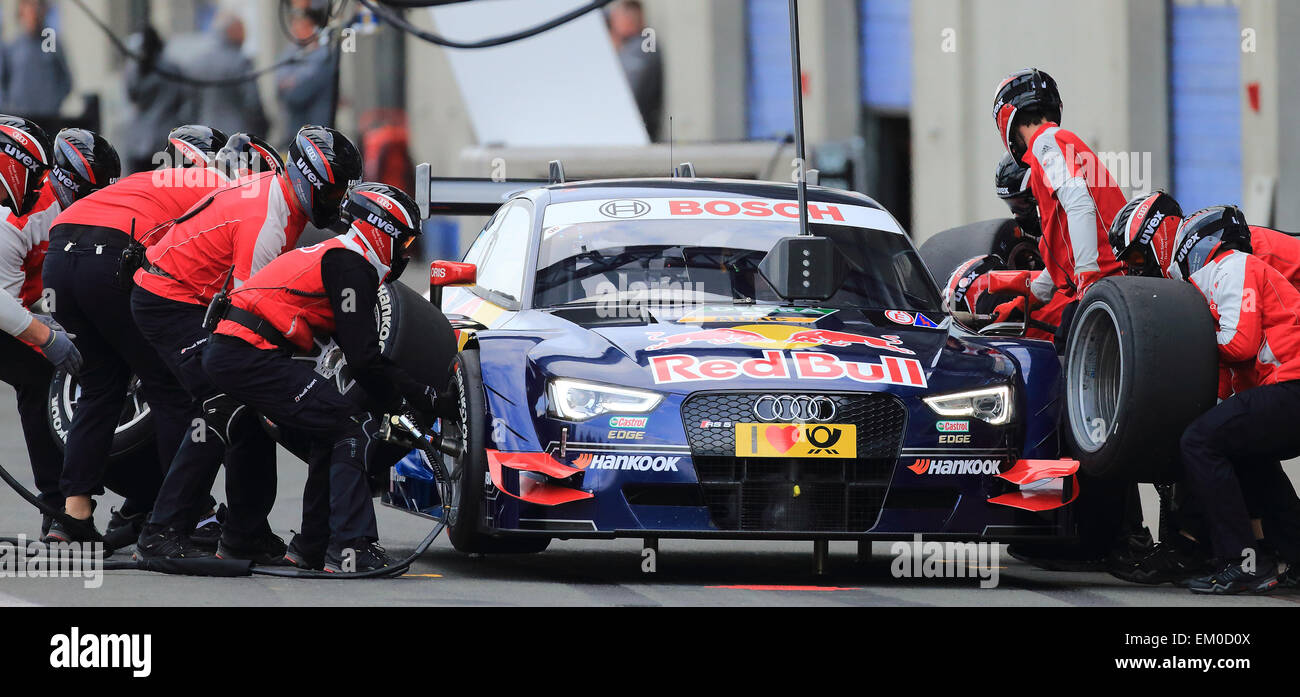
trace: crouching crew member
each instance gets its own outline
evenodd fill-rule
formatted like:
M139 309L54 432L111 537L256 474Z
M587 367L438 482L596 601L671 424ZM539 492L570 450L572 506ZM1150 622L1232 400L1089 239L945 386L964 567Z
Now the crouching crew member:
M202 199L228 183L225 176L207 166L206 155L180 158L187 167L140 172L107 186L119 171L117 155L103 138L87 131L69 129L60 133L55 146L54 187L65 210L55 219L43 275L45 286L55 292L54 317L74 335L85 362L79 377L81 394L67 440L61 484L68 514L82 520L92 517L92 496L103 493L106 460L131 375L138 376L154 422L158 468L150 492L138 497L128 496L121 510L114 511L105 534L105 543L118 548L134 542L156 497L161 481L197 411L192 411L192 400L136 325L131 313L130 299L140 255L153 246L172 223ZM169 149L202 153L212 145L204 127L182 126L171 133ZM73 540L77 533L55 522L49 536L54 539ZM205 136L191 143L193 133ZM195 538L205 539L206 529ZM215 548L215 534L209 542Z
M289 161L283 172L266 172L250 176L203 199L148 252L146 264L136 275L131 307L138 326L195 401L195 409L217 393L202 366L201 355L209 336L203 319L214 296L230 284L239 285L294 244L309 221L323 228L337 221L340 203L349 184L361 177L361 158L354 145L334 129L308 125L298 132L289 150ZM191 426L168 471L154 508L137 542L138 557L184 557L204 555L189 538L201 500L224 457L229 511L217 552L222 556L268 563L283 560L285 546L265 522L275 498L275 444L250 414L218 432L203 418Z
M1187 581L1192 592L1222 594L1269 591L1278 584L1276 559L1258 548L1246 501L1253 498L1268 510L1283 508L1297 497L1287 477L1260 475L1277 469L1277 461L1300 456L1300 431L1294 428L1294 415L1300 412L1300 294L1282 274L1250 253L1250 231L1240 210L1232 206L1207 208L1184 220L1178 231L1167 276L1192 282L1207 300L1216 322L1221 363L1230 366L1251 365L1259 386L1236 392L1192 423L1181 438L1181 454L1186 478L1194 498L1205 513L1212 548L1219 571ZM1296 550L1298 531L1284 527L1267 533L1278 550ZM1268 491L1242 490L1262 487Z
M19 416L40 501L53 509L63 510L63 498L58 484L63 459L49 427L46 402L55 366L76 373L80 366L81 356L65 332L49 317L34 314L28 309L41 298L40 269L47 245L50 223L61 210L47 179L52 143L40 127L25 118L0 115L0 331L0 378L15 388ZM45 535L52 521L44 515L40 534Z
M283 428L307 434L312 442L301 533L292 540L286 557L298 566L340 571L345 555L353 557L357 571L385 567L390 561L378 542L378 531L367 478L369 464L379 443L375 435L384 414L400 413L408 407L428 412L433 410L433 389L414 380L402 369L381 356L375 314L379 283L399 276L421 227L415 201L397 188L384 184L364 183L350 190L342 206L343 219L351 225L346 233L321 243L289 252L271 262L230 295L230 305L204 353L203 364L215 384L237 402L259 412ZM342 391L335 380L321 378L311 362L293 359L293 352L305 352L331 336L342 350L356 386Z

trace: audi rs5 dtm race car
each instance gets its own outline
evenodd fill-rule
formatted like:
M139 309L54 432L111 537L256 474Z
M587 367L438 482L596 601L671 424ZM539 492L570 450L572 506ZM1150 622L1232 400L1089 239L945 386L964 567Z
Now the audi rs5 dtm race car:
M435 213L493 213L461 262L433 262L430 291L457 331L458 351L448 379L457 416L440 420L440 433L463 443L463 453L445 461L453 480L451 500L442 502L425 454L413 452L394 466L383 502L414 513L448 518L450 540L461 551L537 551L555 537L886 539L925 536L994 540L1070 537L1077 462L1061 458L1057 435L1062 367L1050 342L979 335L954 324L926 267L897 221L866 195L808 186L808 234L801 235L795 185L687 177L527 184L431 179L422 174L417 197Z

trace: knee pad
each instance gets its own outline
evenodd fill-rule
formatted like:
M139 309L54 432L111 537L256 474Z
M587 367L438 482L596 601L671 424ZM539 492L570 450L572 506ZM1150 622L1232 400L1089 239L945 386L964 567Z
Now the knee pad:
M246 406L231 396L223 393L206 399L202 404L202 410L207 430L227 446L232 442L231 434L232 426L246 410Z

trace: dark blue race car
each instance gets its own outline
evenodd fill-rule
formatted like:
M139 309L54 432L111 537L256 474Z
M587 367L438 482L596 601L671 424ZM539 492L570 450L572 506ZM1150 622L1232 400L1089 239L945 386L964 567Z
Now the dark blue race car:
M384 503L419 514L448 518L450 539L460 551L537 551L554 538L641 538L904 539L915 534L982 541L1071 537L1078 462L1062 458L1057 436L1062 367L1050 342L978 335L953 323L933 279L896 220L866 195L819 187L808 187L808 235L801 235L794 185L690 177L525 185L434 179L422 196L435 212L493 212L462 262L434 262L430 290L456 329L459 350L449 384L459 415L439 422L440 433L465 445L462 456L446 458L455 494L444 503L424 455L414 451L393 468Z

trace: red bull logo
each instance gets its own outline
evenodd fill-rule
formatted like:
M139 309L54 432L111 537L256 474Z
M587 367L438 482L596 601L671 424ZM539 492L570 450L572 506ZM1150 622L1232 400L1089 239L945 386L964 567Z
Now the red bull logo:
M650 358L649 366L656 384L727 380L735 378L770 379L832 380L846 379L865 384L887 384L925 388L927 384L922 364L914 359L883 355L879 363L848 361L827 353L804 351L785 352L777 350L762 351L762 357L739 360L720 358L704 359L683 353Z
M697 330L671 335L661 332L648 333L647 338L658 342L647 347L646 351L657 351L682 347L693 344L707 344L715 346L742 346L767 349L798 349L824 346L841 348L852 346L861 346L915 356L914 351L903 346L901 338L896 335L872 336L825 329L813 329L776 325L751 325Z

